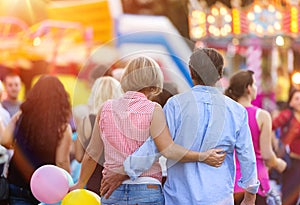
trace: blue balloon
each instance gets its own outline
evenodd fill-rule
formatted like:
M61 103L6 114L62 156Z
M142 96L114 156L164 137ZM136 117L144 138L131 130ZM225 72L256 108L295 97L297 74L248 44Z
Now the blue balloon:
M38 205L60 205L61 204L61 200L60 202L52 204L39 203L41 204Z
M69 187L75 184L74 183L72 176L65 170L61 168L67 177L68 179Z

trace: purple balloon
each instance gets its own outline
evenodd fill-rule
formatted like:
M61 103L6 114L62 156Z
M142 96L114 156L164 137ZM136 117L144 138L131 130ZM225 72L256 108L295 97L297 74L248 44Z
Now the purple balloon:
M59 167L52 165L44 165L36 170L33 174L31 178L30 184L31 190L35 198L41 202L48 204L51 204L56 203L63 199L66 194L68 193L69 189L69 184L68 179L65 173Z

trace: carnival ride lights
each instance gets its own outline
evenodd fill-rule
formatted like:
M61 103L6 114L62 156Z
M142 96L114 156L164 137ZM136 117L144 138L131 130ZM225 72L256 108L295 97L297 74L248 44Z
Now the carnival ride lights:
M222 6L219 9L217 6L213 6L211 9L210 13L207 17L207 21L209 24L208 30L210 34L216 37L220 37L218 36L224 37L229 35L232 31L231 25L232 19L231 15L230 15L229 11L226 7Z
M40 37L35 37L33 40L33 46L37 46L41 45L41 43L42 41Z
M292 77L291 80L292 78L292 83L296 85L300 85L300 72L295 72L296 73L293 73Z
M189 15L190 37L195 40L198 40L205 37L209 36L218 38L219 36L224 38L232 35L238 35L248 30L246 27L248 25L243 17L243 13L240 9L232 8L231 10L221 3L218 2L208 10L202 7L193 8Z
M198 39L206 35L206 16L205 12L196 10L193 10L189 19L190 31L190 36L194 38L194 39Z
M276 4L272 3L268 3L265 1L256 1L252 6L243 8L238 4L234 4L231 9L218 2L209 9L204 6L191 6L189 18L190 34L191 39L198 40L209 37L222 38L234 38L236 37L241 38L248 35L259 37L274 37L278 35L289 35L294 38L298 38L300 20L299 15L299 8L298 4L290 4L284 9Z
M89 27L84 27L81 23L64 21L48 20L43 21L30 27L22 20L18 18L9 16L2 16L0 19L0 38L1 42L0 49L0 60L2 65L11 68L18 67L16 68L31 69L33 61L43 60L49 63L53 68L56 65L62 65L64 66L72 63L80 64L89 55L92 43L93 35L93 30ZM74 53L76 53L76 57L74 59Z
M241 34L241 23L240 16L241 14L239 10L240 9L234 8L232 10L232 16L233 22L232 20L233 33L238 35Z
M277 46L284 46L285 45L285 41L283 37L284 36L277 36L275 40Z
M249 24L249 31L254 33L258 35L272 35L278 32L282 29L281 20L282 22L282 14L272 5L261 5L255 4L252 11L248 12L247 17L250 23Z
M292 6L290 9L290 31L293 33L297 33L299 29L298 14L299 16L298 8L296 6Z
M229 10L224 4L219 7L214 6L209 9L206 7L191 4L191 7L196 10L206 11L207 18L206 21L207 34L200 36L190 35L191 39L196 40L196 45L210 46L226 50L231 57L237 53L245 57L245 63L248 69L254 71L258 87L258 94L262 97L258 99L264 99L264 92L262 88L263 83L267 84L268 79L263 76L263 72L266 67L263 63L264 57L264 51L271 51L271 56L272 60L270 69L266 70L267 72L275 70L280 63L287 63L287 69L290 71L294 70L294 53L293 48L299 47L299 25L300 21L299 10L299 6L300 0L287 1L284 8L278 1L262 0L263 1L254 0L253 4L247 7L242 7L241 0L232 0L230 12L227 14L231 16L231 22L225 18L225 10ZM300 88L300 70L292 76L292 83ZM227 35L222 36L221 31L214 28L218 26L218 29L225 27L227 23L231 28L231 32L228 32ZM281 61L281 50L284 56L286 51L287 61ZM262 105L262 100L258 100L258 106ZM236 59L230 58L232 62ZM291 45L292 40L294 43ZM223 17L221 14L222 10Z

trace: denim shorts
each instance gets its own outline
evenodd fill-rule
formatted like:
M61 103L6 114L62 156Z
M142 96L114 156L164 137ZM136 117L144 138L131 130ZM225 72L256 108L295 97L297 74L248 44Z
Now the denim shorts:
M161 185L155 184L122 184L116 189L108 199L105 199L104 196L101 198L101 204L104 205L158 205L164 205L164 197Z

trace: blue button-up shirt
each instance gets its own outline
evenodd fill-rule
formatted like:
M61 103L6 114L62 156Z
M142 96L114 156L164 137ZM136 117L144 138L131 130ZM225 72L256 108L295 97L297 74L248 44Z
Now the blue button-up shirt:
M239 181L239 186L251 193L256 193L259 185L257 178L255 154L252 142L250 130L248 124L247 113L244 107L225 96L216 88L205 86L194 86L192 90L175 96L169 99L164 108L168 126L174 142L191 150L198 151L205 151L211 148L223 148L227 154L224 162L221 167L217 168L208 165L202 162L184 163L177 162L170 160L167 161L167 180L164 185L164 189L166 205L184 204L203 205L229 205L233 204L233 191L235 176L235 172L234 149L238 157L241 165L242 178ZM150 137L133 155L128 157L124 163L125 170L130 177L134 179L151 166L152 162L156 160L159 156L158 152L152 139Z

